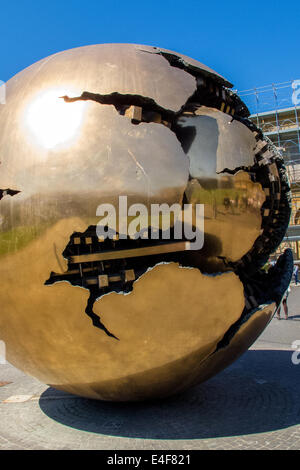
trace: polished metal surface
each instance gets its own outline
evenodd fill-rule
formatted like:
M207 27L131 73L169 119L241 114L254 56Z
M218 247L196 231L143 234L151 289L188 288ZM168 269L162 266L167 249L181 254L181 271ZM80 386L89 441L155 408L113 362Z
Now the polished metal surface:
M109 44L82 47L53 55L20 72L7 83L7 101L0 109L0 339L6 342L8 361L44 382L82 396L107 400L138 400L171 394L217 372L245 350L263 329L274 310L273 295L262 304L252 293L249 297L240 266L252 260L273 229L271 225L279 217L283 174L278 171L277 157L259 134L239 118L236 104L227 91L228 82L206 66L179 54L148 46ZM128 195L128 204L139 203L150 209L151 204L204 204L204 247L194 252L187 241L171 239L169 244L151 239L146 247L138 241L119 239L118 233L108 242L96 237L97 207L102 203L111 203L118 210L118 197ZM233 325L242 323L225 349L219 346ZM211 90L216 94L213 108Z
M115 250L107 252L94 253L83 255L74 256L69 259L72 264L77 264L87 262L87 263L95 261L102 261L114 259L119 259L144 256L176 252L181 251L189 250L189 242L178 242L174 243L170 243L146 247L144 248L135 248L128 250Z

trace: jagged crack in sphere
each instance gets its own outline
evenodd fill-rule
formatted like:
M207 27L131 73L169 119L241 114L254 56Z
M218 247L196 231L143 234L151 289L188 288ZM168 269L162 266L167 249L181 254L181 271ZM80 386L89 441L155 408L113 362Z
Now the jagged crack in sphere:
M172 394L208 378L230 364L252 344L270 320L291 278L292 260L288 250L268 273L260 269L282 240L288 224L290 212L290 194L283 161L277 150L248 119L249 111L240 98L231 91L231 83L197 60L157 47L127 44L106 44L82 47L55 54L36 63L19 73L6 83L6 105L0 105L0 339L5 340L8 361L29 374L54 387L87 397L106 400L140 400ZM177 239L174 219L166 227L161 220L147 220L142 238L132 238L116 226L113 238L98 237L99 204L111 204L120 217L119 196L127 196L127 205L142 204L150 211L154 204L177 204L181 213L185 204L201 204L204 209L204 245L194 250L183 233L182 239ZM131 214L125 224L135 223Z

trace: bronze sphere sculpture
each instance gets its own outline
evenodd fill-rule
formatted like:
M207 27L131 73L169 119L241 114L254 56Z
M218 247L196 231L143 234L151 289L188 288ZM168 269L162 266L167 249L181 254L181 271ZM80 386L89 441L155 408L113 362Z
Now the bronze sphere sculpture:
M127 44L105 44L77 48L52 55L21 71L6 84L6 103L0 106L0 339L5 341L9 362L51 386L86 397L113 401L140 400L172 394L205 380L231 363L252 344L270 320L288 283L291 269L291 259L288 251L268 274L260 270L282 239L289 221L290 207L289 188L282 159L277 150L248 119L249 111L237 95L230 91L231 84L208 67L183 55L155 47ZM177 206L196 204L203 206L203 244L196 249L187 237L175 238L175 220L165 226L159 216L152 238L149 234L155 225L148 217L141 237L124 236L118 224L112 237L101 237L96 227L112 228L98 208L113 206L120 216L119 202L125 195L128 207ZM129 212L126 225L135 219Z

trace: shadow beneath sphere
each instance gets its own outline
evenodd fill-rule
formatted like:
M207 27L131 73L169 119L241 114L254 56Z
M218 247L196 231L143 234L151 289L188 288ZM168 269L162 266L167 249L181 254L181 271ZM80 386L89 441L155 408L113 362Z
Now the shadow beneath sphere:
M200 439L242 435L274 431L300 423L300 404L298 399L300 366L295 366L291 360L292 351L264 350L249 350L231 366L207 382L199 385L179 395L158 401L138 403L117 403L96 401L82 398L49 388L41 395L39 403L41 410L50 418L62 424L80 430L106 435L131 438L156 439Z

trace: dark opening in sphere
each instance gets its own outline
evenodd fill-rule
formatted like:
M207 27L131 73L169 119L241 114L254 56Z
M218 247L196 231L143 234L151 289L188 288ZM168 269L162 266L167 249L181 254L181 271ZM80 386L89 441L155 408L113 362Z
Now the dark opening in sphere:
M289 220L290 208L289 188L282 159L277 150L247 118L249 112L239 98L230 91L231 84L205 65L180 54L153 47L128 44L106 44L78 48L55 54L32 65L6 83L6 105L0 105L0 337L6 344L8 361L25 372L56 388L91 398L120 401L139 400L168 395L205 380L231 363L252 344L270 320L290 280L292 261L288 251L268 273L260 269L283 238ZM120 216L119 196L127 196L128 207L142 203L149 211L154 204L202 204L204 208L204 246L193 250L186 239L176 240L174 226L164 227L160 218L155 228L159 238L152 239L149 234L155 223L147 218L144 238L123 237L118 224L114 238L102 240L97 230L100 218L96 209L102 204L111 204ZM162 233L169 228L170 240L164 239ZM125 223L131 223L135 217L130 214Z

